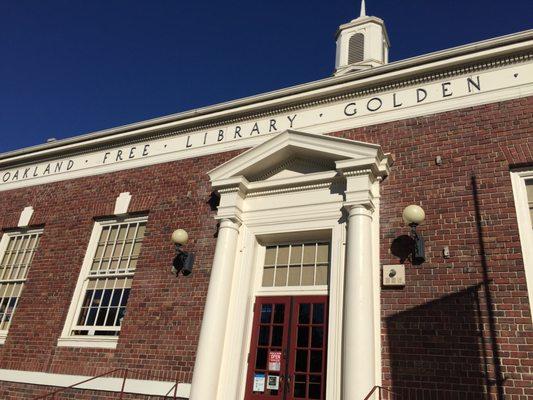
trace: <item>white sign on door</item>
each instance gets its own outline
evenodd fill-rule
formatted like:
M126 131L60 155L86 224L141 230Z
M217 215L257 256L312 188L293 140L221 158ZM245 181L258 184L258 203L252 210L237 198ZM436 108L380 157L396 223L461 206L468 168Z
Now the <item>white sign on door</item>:
M265 390L265 385L266 381L265 374L257 373L254 376L253 387L253 391L256 392L264 392Z
M279 381L280 377L278 376L273 376L269 375L268 377L267 384L267 389L272 390L279 390Z

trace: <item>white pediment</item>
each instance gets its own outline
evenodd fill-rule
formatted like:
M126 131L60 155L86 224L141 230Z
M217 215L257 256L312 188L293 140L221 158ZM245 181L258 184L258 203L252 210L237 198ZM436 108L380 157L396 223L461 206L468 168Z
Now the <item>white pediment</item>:
M310 174L318 173L335 170L335 163L328 160L312 160L295 157L289 159L258 176L250 177L252 182L259 181L272 181L280 179L284 179L300 177Z
M219 219L227 218L241 221L253 209L277 209L290 206L297 208L309 205L310 198L324 205L333 198L335 208L340 195L344 206L356 204L373 209L373 200L379 180L387 175L392 161L390 156L383 153L380 146L331 136L292 131L285 131L232 159L209 172L213 189L219 193L220 197L217 215ZM302 194L313 190L312 196ZM316 196L322 196L323 201Z
M383 153L379 145L372 144L329 136L288 130L243 153L209 172L214 187L224 186L224 182L233 181L237 178L249 182L284 180L312 175L349 168L364 168L365 166L379 169L381 165L389 164L390 158Z

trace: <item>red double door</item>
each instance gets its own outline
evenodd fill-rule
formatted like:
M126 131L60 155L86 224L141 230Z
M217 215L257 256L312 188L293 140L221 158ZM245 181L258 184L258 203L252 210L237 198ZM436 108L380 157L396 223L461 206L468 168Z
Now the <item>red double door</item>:
M293 297L258 297L255 302L253 327L249 358L245 400L267 400L325 399L327 332L327 296L297 296Z

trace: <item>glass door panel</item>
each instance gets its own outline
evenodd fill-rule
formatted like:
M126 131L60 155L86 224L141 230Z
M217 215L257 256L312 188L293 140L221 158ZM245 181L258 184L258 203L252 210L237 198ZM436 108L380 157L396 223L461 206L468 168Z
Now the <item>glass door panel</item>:
M254 319L248 366L248 370L245 400L281 399L286 400L325 400L327 332L327 296L306 296L304 297L257 297L254 309Z
M275 297L273 298L258 298L254 308L254 320L247 379L246 400L284 399L286 362L286 352L288 347L291 298L287 297Z
M288 370L290 379L292 383L289 393L288 399L324 399L325 395L327 335L327 297L294 297L292 304L294 315L291 327L291 347Z

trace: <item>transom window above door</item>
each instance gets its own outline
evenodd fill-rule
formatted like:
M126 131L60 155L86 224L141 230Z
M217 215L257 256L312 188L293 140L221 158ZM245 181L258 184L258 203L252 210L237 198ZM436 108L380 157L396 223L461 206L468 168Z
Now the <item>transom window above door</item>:
M262 287L285 287L308 286L324 286L328 284L329 266L329 244L324 242L308 242L304 243L267 246L266 248L262 282Z

